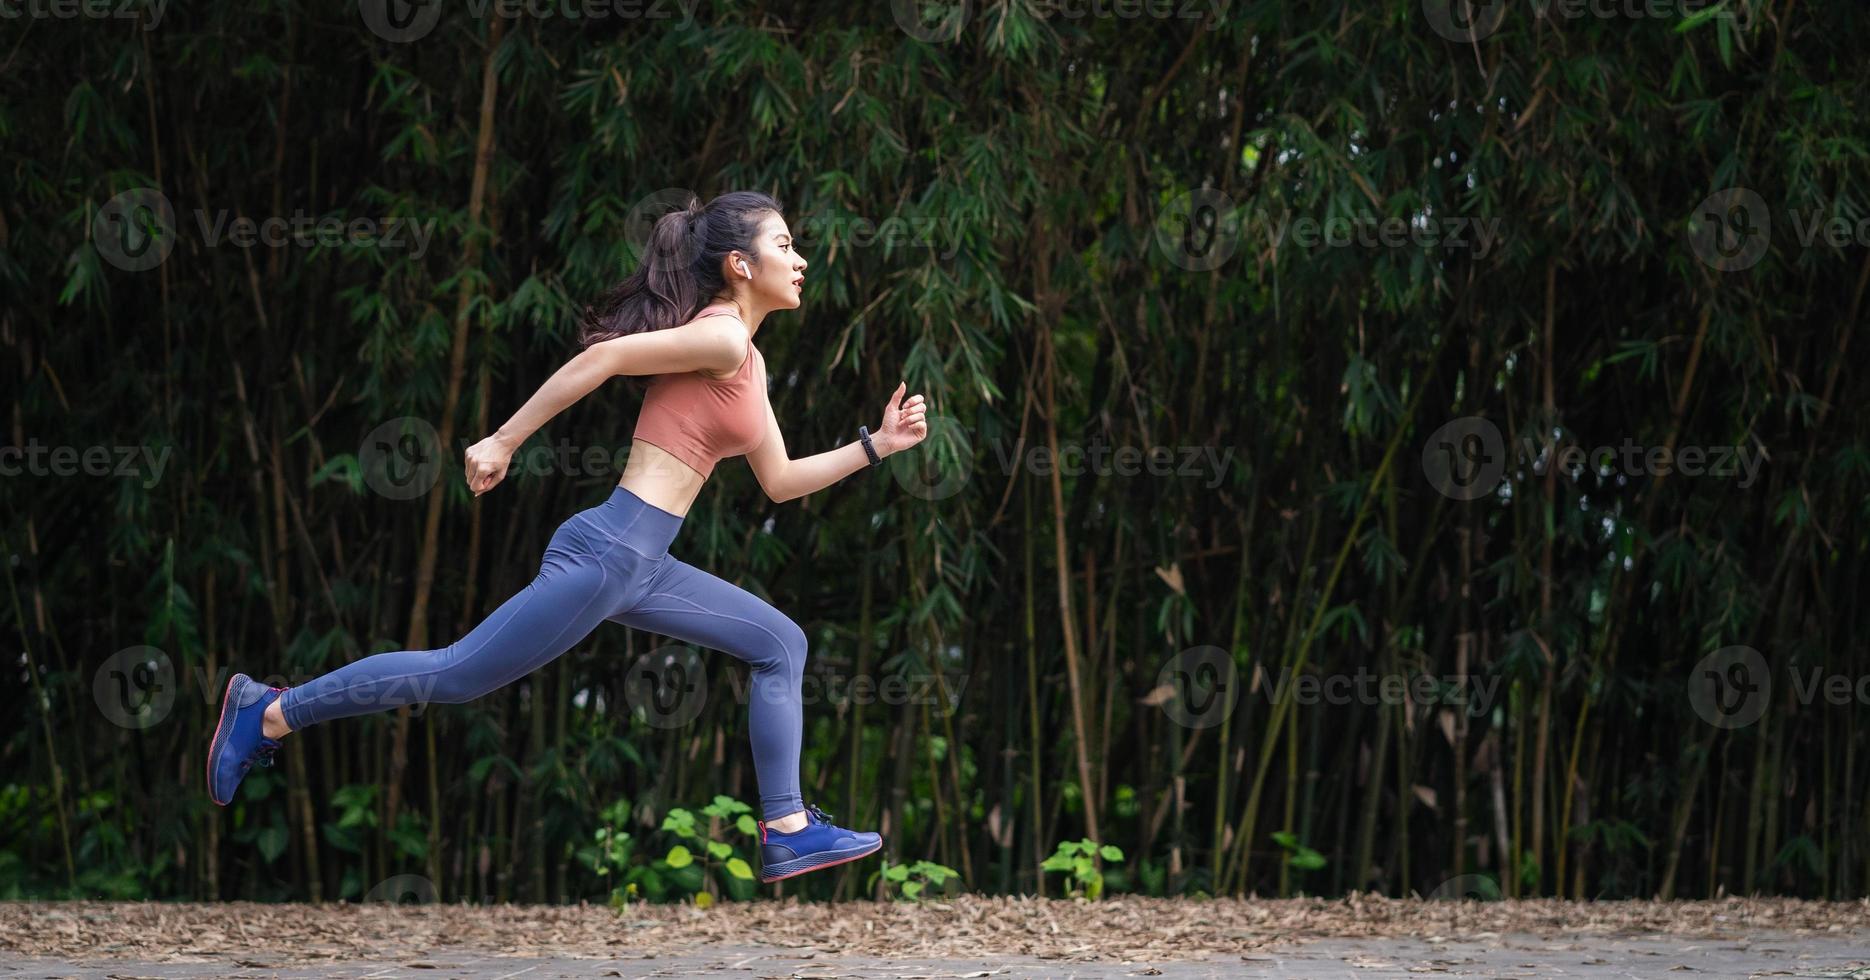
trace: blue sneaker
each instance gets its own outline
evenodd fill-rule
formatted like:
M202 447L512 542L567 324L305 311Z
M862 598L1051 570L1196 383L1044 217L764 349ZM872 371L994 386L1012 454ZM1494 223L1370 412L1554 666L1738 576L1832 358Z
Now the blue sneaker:
M260 683L240 672L230 678L225 692L219 721L212 740L207 760L207 782L211 797L216 804L225 806L230 803L247 771L254 765L270 766L281 741L263 736L263 717L266 710L285 690Z
M785 833L768 829L765 821L758 821L761 837L761 859L760 882L770 883L811 871L850 862L873 853L881 848L883 841L878 833L853 831L832 825L829 815L814 805L806 804L808 826L794 833Z

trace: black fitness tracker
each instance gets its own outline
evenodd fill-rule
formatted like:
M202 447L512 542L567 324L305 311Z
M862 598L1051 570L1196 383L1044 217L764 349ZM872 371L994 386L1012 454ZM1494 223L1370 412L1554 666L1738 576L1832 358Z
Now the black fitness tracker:
M873 446L866 426L859 425L859 434L864 450L869 460L869 465L874 466L879 465L881 461Z

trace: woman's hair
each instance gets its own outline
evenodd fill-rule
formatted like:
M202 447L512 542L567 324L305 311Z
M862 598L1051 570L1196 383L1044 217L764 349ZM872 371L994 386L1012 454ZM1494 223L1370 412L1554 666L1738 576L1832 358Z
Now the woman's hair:
M757 191L736 191L717 196L704 207L691 194L685 207L658 218L638 268L584 309L579 339L582 347L629 334L664 329L686 323L726 286L721 267L725 254L737 250L748 256L749 263L758 264L753 241L766 212L781 213L776 199Z

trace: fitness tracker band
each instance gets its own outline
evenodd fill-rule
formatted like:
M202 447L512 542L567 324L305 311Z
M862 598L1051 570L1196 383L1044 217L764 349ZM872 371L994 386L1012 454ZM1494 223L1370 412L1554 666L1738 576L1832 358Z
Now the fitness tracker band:
M881 460L874 448L866 426L859 425L859 434L864 450L869 460L869 465L874 466L879 465Z

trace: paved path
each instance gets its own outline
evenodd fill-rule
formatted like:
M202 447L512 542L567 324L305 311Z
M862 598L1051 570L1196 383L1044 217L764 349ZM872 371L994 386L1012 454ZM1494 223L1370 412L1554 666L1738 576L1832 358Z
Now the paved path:
M487 957L469 950L437 951L425 958L395 961L347 960L319 966L288 966L247 958L174 962L0 958L0 980L55 978L138 980L145 978L347 978L351 980L435 980L458 977L476 980L556 980L562 978L721 976L763 980L858 978L885 980L1160 977L1169 980L1228 977L1381 980L1441 975L1477 977L1682 978L1822 977L1837 980L1870 980L1870 931L1860 935L1790 936L1761 933L1745 939L1701 940L1654 936L1557 938L1517 935L1478 940L1327 939L1297 942L1230 960L1087 963L1026 958L889 960L849 955L806 956L777 947L719 946L707 952L625 959Z

